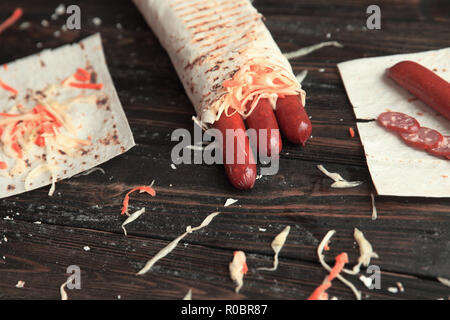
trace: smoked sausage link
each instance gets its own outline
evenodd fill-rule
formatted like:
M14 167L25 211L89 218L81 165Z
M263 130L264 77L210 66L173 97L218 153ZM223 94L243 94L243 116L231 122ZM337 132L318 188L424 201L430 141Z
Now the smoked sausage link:
M415 96L450 120L450 83L440 77L432 71L415 62L409 61L401 61L386 71L388 75L401 86L410 92Z
M279 129L276 117L272 107L270 103L267 99L260 99L257 105L251 113L246 119L246 123L248 128L256 129L257 139L256 144L258 149L258 153L266 156L277 155L281 152L282 146L281 136L279 132ZM266 137L267 141L262 143L259 141L260 137ZM265 130L268 132L265 136L260 134L260 130ZM278 134L272 135L272 130L277 130Z
M213 127L221 131L223 138L223 148L222 146L225 170L229 180L234 187L243 190L247 190L253 188L254 184L255 184L257 172L255 159L250 144L249 139L245 132L246 129L242 118L240 114L236 113L229 117L224 112L221 116L219 120L214 123ZM236 130L241 129L238 134L234 139L234 150L226 150L227 140L226 130L228 129ZM243 164L237 164L237 156L241 152L245 152L245 159ZM233 152L234 163L230 164L226 164L227 154L229 151ZM230 109L228 113L232 113L235 111Z
M277 100L276 113L277 120L283 134L292 143L305 145L310 136L311 136L312 128L310 120L303 106L299 96L295 95L296 96L286 96Z

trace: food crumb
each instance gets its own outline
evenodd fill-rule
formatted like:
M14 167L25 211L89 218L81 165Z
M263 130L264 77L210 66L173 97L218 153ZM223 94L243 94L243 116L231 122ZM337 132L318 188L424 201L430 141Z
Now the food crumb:
M55 14L59 16L60 15L62 15L66 13L66 9L64 4L59 4L57 8L55 10Z
M102 20L98 17L94 17L92 21L95 26L100 26L102 24Z
M175 164L172 163L171 166L172 169L175 170L177 169L175 165Z
M117 23L116 26L117 29L119 30L123 30L123 27L121 23Z
M84 246L83 249L85 251L90 251L90 247L88 246Z
M398 288L400 291L400 292L404 292L404 288L401 282L397 282L396 284Z
M225 203L224 206L225 207L227 207L237 202L238 200L230 198L228 198Z
M50 23L46 20L45 19L41 21L41 25L44 27L49 27Z
M359 278L360 282L361 280L365 286L370 289L372 285L373 279L369 277L364 277L366 276L362 275Z
M25 281L19 280L16 285L16 288L23 288L25 285Z
M58 30L53 33L53 34L55 37L59 37L61 35L61 31Z
M42 48L43 47L43 43L42 42L38 42L36 45L37 48Z
M29 22L24 22L20 24L19 27L20 30L24 30L28 29L31 25L31 23Z
M326 36L327 39L330 39L331 37L331 33L327 33Z
M398 293L398 288L394 287L389 287L387 290L391 293Z

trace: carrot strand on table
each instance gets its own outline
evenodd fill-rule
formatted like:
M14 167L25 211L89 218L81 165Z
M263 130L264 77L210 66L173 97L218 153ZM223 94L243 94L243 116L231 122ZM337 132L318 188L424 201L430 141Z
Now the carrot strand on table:
M2 23L0 25L0 34L16 22L20 19L23 14L23 10L20 8L16 8L11 16Z

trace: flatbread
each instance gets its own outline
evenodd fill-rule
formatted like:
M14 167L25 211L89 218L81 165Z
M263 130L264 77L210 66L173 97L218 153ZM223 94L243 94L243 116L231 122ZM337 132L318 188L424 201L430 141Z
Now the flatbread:
M95 34L76 44L66 45L54 50L45 50L40 53L7 64L7 68L0 68L0 80L19 92L15 97L9 91L0 89L0 112L12 114L31 111L37 104L49 107L67 109L64 113L72 123L75 132L68 132L63 128L58 129L61 134L82 141L90 141L89 145L71 148L65 152L56 149L57 145L53 144L42 147L34 145L23 154L23 161L19 160L4 144L0 143L0 160L7 163L8 168L0 171L0 198L11 196L48 185L54 180L65 179L105 162L127 151L135 145L131 130L119 100L106 64L100 34ZM74 74L79 67L91 72L91 82L104 85L101 90L81 89L67 85L67 81L76 81L69 77ZM0 115L0 122L6 118ZM27 185L24 183L28 176ZM33 178L29 176L32 171Z
M245 109L247 101L252 101L252 108L256 107L257 102L262 98L268 98L275 109L278 95L300 95L305 104L305 94L296 78L288 61L282 54L262 20L261 16L248 0L210 0L206 1L192 0L133 0L169 55L186 92L194 106L199 120L206 124L213 124L231 105L245 118L248 114ZM266 78L262 86L255 81L263 78L249 78L252 70L257 74L255 66L262 67L258 70L270 70L265 74ZM233 79L236 87L226 86L225 81ZM242 92L242 88L248 88L247 92Z
M400 61L407 60L414 61L434 71L445 80L450 81L450 47L445 49L416 53L359 59L340 63L338 67L357 120L376 120L380 113L387 111L401 112L414 117L419 121L420 125L434 129L445 135L450 135L450 122L431 108L422 102L413 98L411 94L385 75L385 71ZM357 126L365 152L368 166L375 186L379 195L430 197L450 197L450 161L432 156L425 151L417 150L407 145L395 134L378 125L376 121L370 122L358 122Z

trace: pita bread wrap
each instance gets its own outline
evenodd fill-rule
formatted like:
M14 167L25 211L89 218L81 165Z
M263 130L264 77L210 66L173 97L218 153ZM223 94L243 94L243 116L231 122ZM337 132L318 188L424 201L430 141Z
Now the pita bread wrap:
M98 34L87 38L77 44L69 45L53 50L45 50L38 54L7 64L7 68L0 68L0 168L0 198L17 194L51 184L50 195L54 193L54 182L67 178L96 166L128 150L135 145L132 134L106 65L100 36Z
M261 98L268 98L275 109L277 97L285 95L300 95L305 106L305 94L293 73L290 65L274 41L270 33L262 21L262 17L248 0L133 0L169 55L201 122L211 124L218 120L221 114L231 107L245 117L251 112ZM248 103L250 107L247 113L246 107Z
M446 81L450 81L450 47L439 50L360 59L339 63L338 67L355 114L357 119L364 120L376 120L381 113L387 111L401 112L416 118L420 125L437 130L444 136L450 135L450 121L419 100L413 98L411 94L386 76L386 70L401 61L408 60L414 61L435 72ZM429 197L450 197L450 161L433 156L422 150L418 150L407 145L396 135L382 127L375 121L357 123L359 133L365 152L368 166L375 186L379 195Z

